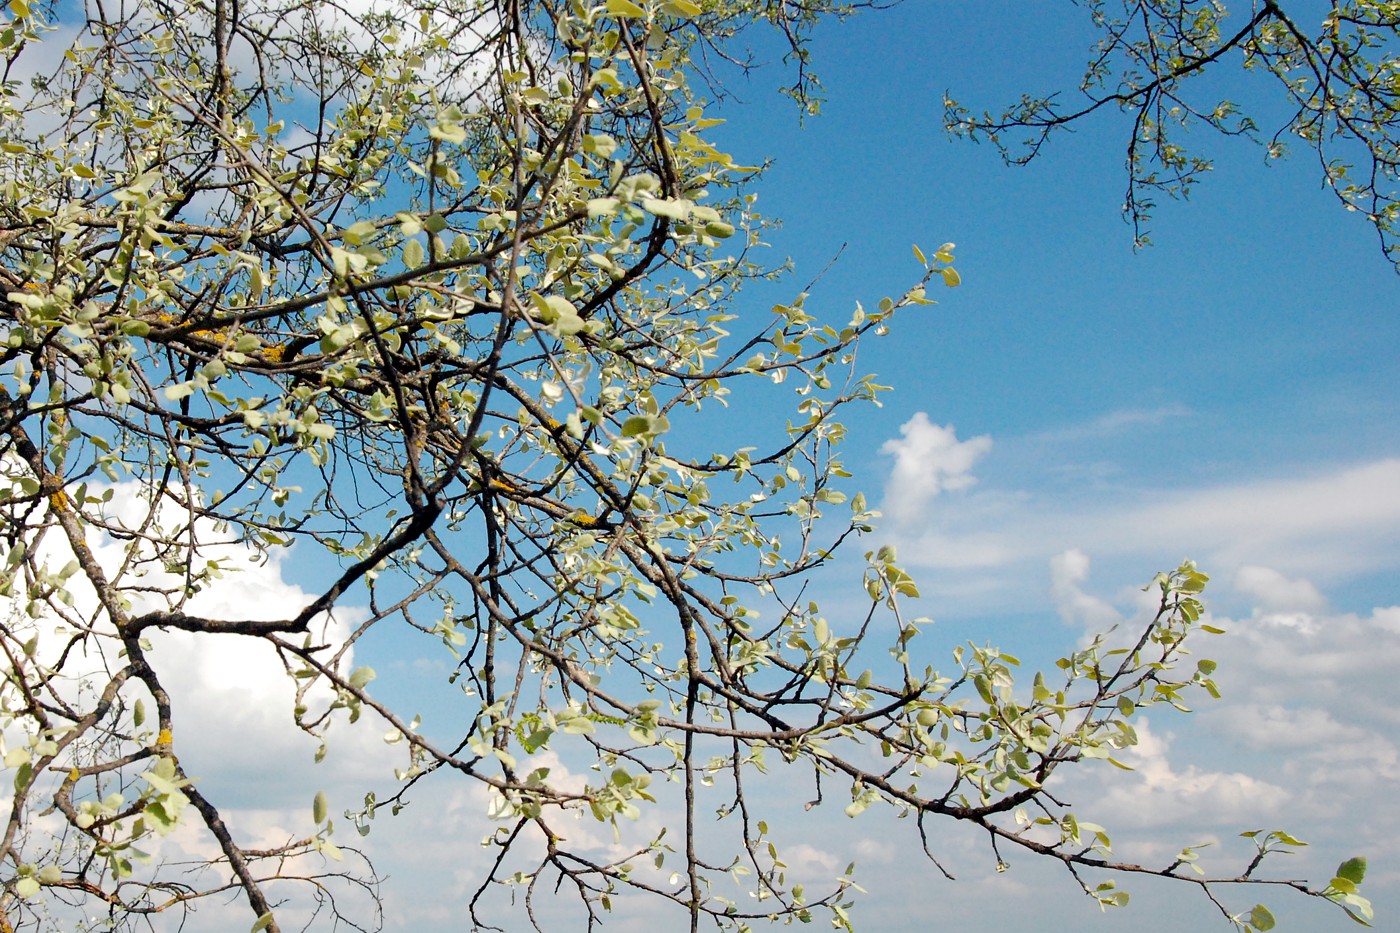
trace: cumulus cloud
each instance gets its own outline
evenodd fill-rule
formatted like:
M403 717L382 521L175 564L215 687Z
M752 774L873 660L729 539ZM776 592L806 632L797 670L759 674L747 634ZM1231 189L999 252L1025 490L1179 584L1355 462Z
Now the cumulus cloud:
M174 748L186 772L196 779L202 792L221 808L240 843L264 848L312 833L310 803L316 791L325 789L339 806L356 804L370 781L391 776L394 765L404 765L405 751L388 748L370 716L352 728L343 713L331 727L330 751L320 766L315 761L319 741L295 724L296 683L271 645L260 639L230 634L199 634L178 630L149 629L146 657L172 701ZM109 495L103 515L113 528L178 529L179 536L198 541L200 559L218 559L225 572L185 600L180 608L192 615L222 620L287 618L316 597L288 579L294 571L285 552L264 556L203 518L192 521L179 509L152 506L145 487L136 481L92 489L95 496ZM45 616L36 621L39 655L54 665L66 649L62 673L82 704L82 683L120 667L121 646L101 619L95 595L80 574L69 580L74 595L72 617L93 625L95 632L72 651L63 621ZM166 606L167 601L186 591L180 570L148 559L141 576L132 576L132 541L90 528L87 543L107 574L131 601L135 613ZM334 650L343 646L362 612L348 607L312 620L312 638ZM193 829L161 841L165 857L194 857L212 853L211 842ZM58 535L49 535L41 550L46 563L56 568L72 558L72 552ZM324 683L317 683L300 698L311 708L324 708L335 696ZM353 648L346 648L341 661L347 668L354 663ZM128 687L128 703L144 694L134 683Z
M1331 577L1393 566L1400 537L1400 459L1391 458L1327 471L1310 476L1235 483L1163 496L1154 504L1126 517L1137 532L1149 529L1162 538L1209 548L1219 563L1233 567L1262 562Z
M1051 561L1051 596L1058 613L1066 623L1095 632L1104 632L1124 622L1124 616L1109 602L1086 591L1082 586L1089 578L1090 559L1082 550L1070 549L1055 556Z
M1209 623L1228 632L1223 637L1197 636L1192 651L1219 663L1215 677L1225 698L1190 700L1198 709L1183 742L1153 728L1148 717L1134 718L1140 744L1116 756L1135 771L1074 777L1070 784L1092 803L1084 815L1130 834L1133 856L1151 860L1173 855L1179 845L1211 831L1230 833L1263 825L1284 827L1299 836L1340 845L1339 835L1359 829L1346 815L1361 812L1400 776L1400 750L1391 738L1400 716L1386 704L1362 699L1384 696L1400 658L1400 607L1379 608L1368 614L1328 613L1326 596L1312 581L1258 565L1248 565L1223 587L1253 602L1253 609L1241 618L1209 617ZM1118 625L1130 632L1152 612L1146 596L1133 587L1107 599L1090 585L1091 558L1083 550L1071 549L1051 559L1051 597L1062 619L1089 634ZM1389 830L1367 832L1378 839L1400 834L1400 819L1386 819Z
M1400 777L1400 709L1391 699L1400 659L1400 593L1380 588L1400 570L1400 458L1301 467L1273 464L1267 473L1172 485L1049 482L1035 474L1014 485L985 481L956 495L943 495L945 475L970 478L989 450L959 462L946 452L958 451L956 434L916 416L883 451L895 457L888 483L888 510L900 518L886 529L909 564L925 568L920 581L933 614L976 633L1030 657L1055 658L1068 649L1067 641L1117 626L1125 634L1150 617L1157 594L1139 589L1155 573L1191 556L1213 578L1205 593L1210 623L1227 634L1194 636L1186 669L1205 657L1216 661L1220 700L1196 693L1186 700L1196 711L1184 719L1167 707L1146 709L1132 718L1141 744L1114 756L1136 770L1125 773L1106 764L1064 770L1059 794L1084 819L1102 822L1114 836L1116 854L1148 864L1168 864L1183 845L1218 842L1201 855L1214 871L1237 872L1252 856L1242 830L1284 829L1313 844L1274 867L1290 876L1323 879L1343 858L1366 854L1375 866L1367 885L1380 910L1394 895L1399 877L1381 866L1400 863L1400 811L1384 806ZM1096 439L1152 422L1147 413L1123 412L1061 436L1035 435L1036 442ZM898 859L880 878L894 892L920 884ZM1072 629L1028 623L1017 634L1004 631L1032 613L1042 619L1052 608ZM1141 915L1129 910L1122 929L1140 929ZM1189 413L1163 409L1153 416L1162 421ZM1002 454L1023 441L998 438ZM1315 928L1336 920L1324 913Z
M1340 722L1328 709L1316 707L1300 708L1273 702L1234 702L1226 705L1214 714L1224 731L1248 747L1272 751L1290 750L1289 755L1305 754L1328 743L1348 745L1366 742L1371 736L1371 732L1353 723Z
M929 590L951 600L941 611L1022 611L1044 607L1045 568L1052 557L1076 549L1102 560L1126 582L1144 583L1155 573L1191 556L1218 581L1234 581L1232 591L1263 607L1318 612L1327 607L1316 585L1334 586L1385 570L1400 570L1400 458L1349 465L1289 478L1249 479L1193 488L1019 489L983 485L970 489L970 467L986 453L991 443L969 447L982 438L959 443L950 431L917 417L905 425L905 437L888 442L884 450L897 456L887 484L886 511L896 519L886 531L911 565L956 572ZM948 488L965 488L965 494L943 497L931 508L934 497ZM1297 583L1304 575L1315 583Z
M863 837L856 841L854 852L863 863L888 864L895 862L897 854L897 848L888 840Z
M897 523L920 518L930 501L944 491L965 489L977 482L970 469L992 448L991 436L983 435L959 442L953 425L942 426L932 423L925 412L918 412L900 428L901 438L886 441L879 451L896 459L885 490L885 510Z
M1265 770L1292 794L1284 825L1332 855L1366 854L1378 865L1400 859L1400 812L1376 803L1388 799L1400 776L1400 712L1390 700L1400 655L1400 606L1378 607L1366 613L1328 612L1324 605L1316 610L1292 610L1261 604L1245 617L1211 619L1228 633L1208 647L1220 665L1216 677L1225 698L1200 710L1203 750L1218 748L1253 762L1256 773Z
M150 661L173 700L177 749L188 772L202 777L202 786L216 787L230 805L263 808L294 805L305 809L308 787L354 784L391 773L393 760L404 757L402 752L390 755L375 727L352 728L343 720L334 724L337 765L317 768L314 760L319 741L296 726L292 711L297 702L295 682L269 642L244 636L155 629L148 633ZM186 533L200 543L199 556L218 559L225 572L189 598L182 607L187 613L212 619L270 620L290 617L318 596L287 580L293 569L289 551L262 555L205 519L197 519ZM152 510L140 483L116 483L107 510L108 519L128 528L140 527ZM342 648L364 611L346 606L312 621L311 634L316 643L328 646L328 653ZM127 546L107 535L99 535L93 549L104 566L115 569L125 558ZM313 709L327 705L335 696L329 686L319 681L300 700ZM171 573L152 568L140 581L156 592L179 581ZM173 529L187 518L157 507L154 521ZM346 648L340 661L343 671L354 667L354 648Z
M1102 794L1096 798L1091 811L1118 828L1131 830L1171 825L1228 827L1278 818L1291 797L1289 791L1270 780L1238 771L1211 770L1192 763L1174 764L1171 757L1172 737L1155 732L1148 716L1134 720L1139 744L1120 753L1122 762L1135 770L1130 774L1107 775Z
M1361 787L1379 780L1400 781L1400 748L1393 738L1400 723L1400 711L1383 699L1393 694L1394 673L1400 664L1400 606L1378 607L1367 613L1342 613L1260 604L1247 617L1213 617L1212 623L1227 630L1227 635L1209 647L1221 665L1216 677L1226 695L1226 703L1202 711L1209 723L1231 741L1247 747L1283 753L1282 770L1313 784L1351 793L1356 789L1342 786L1355 779ZM1304 593L1317 590L1307 580L1296 580Z
M1223 696L1221 700L1189 699L1196 711L1175 736L1157 729L1149 716L1133 717L1140 744L1115 756L1135 769L1129 774L1107 770L1067 777L1067 794L1089 801L1082 815L1128 833L1125 851L1148 861L1172 857L1178 844L1199 842L1217 832L1224 841L1244 829L1282 828L1313 843L1305 873L1318 874L1342 858L1362 851L1378 861L1400 851L1400 815L1375 806L1400 779L1400 711L1387 701L1400 660L1400 606L1379 607L1367 613L1330 612L1325 592L1309 579L1250 564L1229 583L1214 584L1252 602L1252 610L1236 618L1214 615L1205 620L1227 633L1194 638L1193 658L1207 657L1219 663L1214 675ZM1067 551L1052 560L1053 596L1063 618L1090 629L1144 615L1145 605L1131 610L1126 592L1111 600L1091 591L1089 556L1082 551Z
M406 754L383 743L383 727L371 725L372 716L352 726L342 717L329 727L327 760L318 765L314 759L320 741L297 728L293 716L296 686L269 643L236 635L199 635L182 631L154 631L149 637L152 647L149 656L174 704L174 731L183 766L226 806L259 808L292 807L302 814L317 789L340 789L350 803L372 782L390 777L393 767L405 765ZM290 605L303 606L312 598L280 578L281 564L273 563L209 589L209 598L190 605L191 612L208 612L213 618L230 617L216 612L220 603L236 604L243 618L275 618ZM340 645L348 633L344 612L317 625L320 643ZM333 696L325 684L317 684L304 700L322 708ZM268 600L280 590L289 603Z
M1316 612L1326 608L1326 600L1314 584L1304 579L1290 578L1271 568L1245 564L1235 573L1234 588L1254 598L1260 607L1276 612L1283 611Z

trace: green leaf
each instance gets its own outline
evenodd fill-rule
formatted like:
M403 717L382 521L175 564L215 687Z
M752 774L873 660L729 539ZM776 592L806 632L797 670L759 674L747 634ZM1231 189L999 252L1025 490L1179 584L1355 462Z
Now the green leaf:
M1252 910L1248 916L1247 922L1257 930L1261 932L1271 930L1275 925L1275 919L1269 910L1263 904L1258 904Z
M410 239L404 245L402 252L402 261L406 268L416 268L422 264L425 257L425 251L421 242L416 239Z
M661 5L661 10L670 15L680 18L692 18L701 14L703 10L699 5L691 0L666 0Z
M639 415L633 415L626 419L622 426L621 432L623 437L635 437L647 435L653 433L653 428L657 419L651 416Z
M1343 909L1352 920L1361 925L1368 927L1372 925L1369 921L1374 918L1374 912L1369 900L1358 895L1352 894L1341 899L1340 903Z
M326 821L328 806L327 798L324 791L318 791L314 798L313 807L313 820L318 825Z
M691 201L683 199L666 199L644 198L640 202L643 209L656 216L677 220L684 220L689 216L693 206Z
M258 918L254 923L250 929L250 933L257 933L268 928L271 924L274 918L273 912L269 911Z
M562 336L571 336L585 329L586 322L581 318L575 305L562 296L556 295L542 296L533 292L530 296L531 303L537 310L538 319L553 331Z
M550 738L553 734L553 730L546 728L542 728L532 732L522 740L522 746L528 754L532 754L546 746Z
M437 123L429 129L429 134L431 138L441 141L456 144L465 143L467 136L465 129L461 125Z
M1335 873L1338 878L1344 879L1355 885L1360 885L1364 880L1367 869L1367 859L1363 857L1353 857L1340 864Z
M342 234L343 241L351 245L360 245L375 234L376 228L372 222L366 221L359 221L344 230Z
M589 134L582 137L582 143L584 150L605 159L611 156L618 149L618 144L614 138L606 134Z
M607 0L605 10L607 14L625 18L645 18L647 14L645 10L630 0Z
M590 199L587 203L587 212L590 219L594 219L615 214L621 202L618 198L612 197Z

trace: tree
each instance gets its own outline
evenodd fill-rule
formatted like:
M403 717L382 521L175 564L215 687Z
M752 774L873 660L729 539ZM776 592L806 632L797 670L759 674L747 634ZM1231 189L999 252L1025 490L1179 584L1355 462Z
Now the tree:
M1184 197L1213 165L1190 138L1192 128L1207 128L1222 135L1245 137L1262 145L1269 160L1285 156L1294 145L1313 152L1323 180L1346 210L1361 213L1376 229L1383 254L1400 270L1400 138L1400 48L1400 7L1381 0L1309 4L1266 0L1244 7L1242 16L1231 18L1229 5L1217 0L1089 0L1083 4L1097 39L1073 104L1062 103L1060 94L1028 95L1003 111L976 114L949 97L945 101L945 125L952 134L991 141L1009 164L1026 164L1039 154L1050 137L1104 110L1118 109L1127 116L1125 213L1139 243L1147 243L1147 225L1158 193ZM1268 78L1280 96L1276 102L1263 97L1246 104L1219 96L1221 83L1232 96L1255 97L1246 80L1221 74L1233 65Z
M647 894L700 923L736 928L825 914L849 930L849 877L814 893L790 885L745 781L769 767L810 785L816 805L835 784L851 817L878 803L906 812L933 860L925 826L940 817L979 827L992 845L1058 860L1103 905L1126 903L1114 877L1148 872L1195 886L1241 929L1271 928L1267 907L1232 914L1219 889L1281 884L1368 918L1359 858L1321 887L1256 874L1264 857L1300 843L1283 831L1255 834L1258 857L1229 876L1195 875L1191 848L1164 866L1115 859L1108 835L1053 795L1063 772L1133 744L1135 711L1214 692L1211 661L1183 662L1198 632L1205 575L1188 563L1155 579L1160 611L1127 641L1104 637L1018 685L1015 658L989 646L955 648L950 669L934 668L907 605L918 589L888 548L867 552L862 611L833 621L805 593L806 580L876 518L840 467L841 414L879 394L855 353L939 285L957 285L952 244L915 256L923 269L907 292L829 324L796 296L759 317L739 303L739 288L766 273L749 256L763 229L749 186L756 174L709 141L704 56L735 56L737 34L757 22L776 25L799 65L793 96L812 93L803 40L814 23L851 8L828 0L459 1L368 12L311 2L148 4L113 20L96 4L81 23L15 0L0 44L7 62L0 116L0 273L4 278L4 679L0 714L13 793L2 841L5 925L74 927L105 910L104 926L130 928L234 890L255 929L279 930L279 906L302 896L355 926L374 922L345 906L378 879L338 842L324 796L313 801L305 838L254 850L181 765L181 713L167 686L163 632L263 643L296 685L295 722L326 744L344 719L380 718L405 755L394 787L371 794L349 820L364 832L436 771L489 789L494 867L466 908L476 928L490 926L482 895L497 884L518 886L531 921L538 900L562 888L576 895L590 929L621 891ZM373 670L350 660L357 645L390 628L453 660L459 730L447 740L375 694ZM295 544L299 559L335 562L311 601L272 618L208 614L200 597L240 570L233 553L270 562ZM606 863L570 847L561 826L577 814L622 828L646 808L665 811L667 830ZM199 871L158 861L162 837L181 828L202 833L217 853ZM723 416L753 395L789 410L771 437ZM581 788L552 780L542 754L595 766L599 777ZM755 899L730 901L717 881L746 872ZM698 832L716 806L728 843Z

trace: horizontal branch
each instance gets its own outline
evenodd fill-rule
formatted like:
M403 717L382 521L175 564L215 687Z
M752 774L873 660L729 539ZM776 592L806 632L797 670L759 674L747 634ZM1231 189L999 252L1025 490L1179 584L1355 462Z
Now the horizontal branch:
M224 620L192 615L177 611L153 611L134 618L126 628L126 634L134 636L147 628L155 627L209 634L234 634L260 637L276 633L303 633L307 631L308 619L304 615L289 619L259 620Z

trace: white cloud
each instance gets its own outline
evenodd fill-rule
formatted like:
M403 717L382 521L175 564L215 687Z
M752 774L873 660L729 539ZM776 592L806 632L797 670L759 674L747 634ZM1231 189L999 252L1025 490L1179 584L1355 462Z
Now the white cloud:
M1398 552L1394 546L1400 539L1400 459L1386 459L1303 477L1234 483L1203 490L1172 493L1126 517L1124 527L1138 533L1150 531L1158 538L1209 549L1218 564L1233 567L1263 562L1312 576L1346 574L1393 566Z
M820 883L830 883L839 875L846 861L834 854L806 843L799 843L784 846L780 852L782 859L789 867L790 873L797 877Z
M1194 764L1178 765L1171 760L1172 737L1158 734L1151 726L1148 716L1133 720L1139 741L1135 747L1123 750L1114 757L1135 769L1131 774L1099 772L1104 777L1102 791L1085 813L1111 827L1129 830L1177 825L1185 827L1249 825L1278 818L1291 798L1288 790L1268 780L1238 771L1211 770Z
M1226 732L1249 747L1280 752L1291 750L1290 754L1297 754L1298 750L1306 752L1316 749L1327 743L1349 744L1366 742L1370 737L1369 731L1357 725L1340 722L1329 710L1317 707L1300 708L1279 703L1231 702L1212 713Z
M1373 610L1372 623L1378 629L1393 635L1400 635L1400 606L1390 606L1392 607L1377 608Z
M366 722L352 729L343 716L333 726L337 765L318 768L313 760L319 741L295 725L296 683L268 641L244 636L155 629L147 632L149 662L172 698L175 746L184 767L233 806L295 806L303 810L318 787L358 785L375 776L388 776L404 752L391 753L382 742L382 729ZM181 607L188 614L219 620L289 618L317 596L288 581L288 552L274 552L264 558L205 519L197 519L186 533L199 542L201 558L217 558L226 573L187 599ZM145 527L152 510L139 483L129 482L113 485L107 518L126 528ZM164 597L143 599L142 592L182 591L179 576L153 567L138 579L113 578L127 587L138 610L164 607ZM311 622L315 642L328 646L327 655L341 648L362 612L346 607ZM105 534L93 536L93 550L111 575L127 556L127 545ZM169 529L180 527L189 517L163 503L154 510L154 522ZM301 700L314 711L332 702L335 693L320 681ZM341 660L343 669L354 667L354 648L348 648Z
M1326 852L1329 858L1366 854L1378 865L1400 856L1400 811L1377 803L1389 799L1400 776L1400 712L1393 703L1395 670L1400 666L1400 607L1382 607L1365 614L1296 611L1278 612L1258 605L1246 618L1213 618L1228 634L1199 648L1220 662L1216 677L1224 695L1221 701L1202 706L1197 725L1204 754L1237 756L1252 763L1252 769L1289 788L1291 797L1282 826ZM1373 877L1371 891L1385 881ZM1316 872L1331 867L1325 859Z
M1055 556L1051 561L1051 596L1057 610L1064 622L1096 632L1104 632L1124 622L1122 614L1107 601L1085 591L1081 585L1088 580L1090 563L1089 556L1077 549L1072 549Z
M1400 712L1389 700L1400 659L1400 606L1381 607L1364 614L1329 612L1326 594L1310 580L1252 564L1235 579L1234 587L1255 606L1241 618L1209 617L1206 622L1226 630L1225 636L1193 635L1191 660L1213 658L1222 699L1212 700L1198 694L1187 700L1197 711L1180 724L1180 735L1163 734L1146 715L1133 718L1140 744L1114 756L1135 769L1130 775L1105 768L1065 776L1061 796L1082 804L1081 817L1104 823L1121 843L1118 853L1151 862L1170 859L1180 844L1197 843L1218 834L1227 851L1211 856L1223 870L1234 870L1239 847L1232 834L1251 828L1284 829L1315 844L1293 860L1300 876L1318 877L1341 859L1360 852L1378 861L1400 850L1400 813L1378 806L1400 779ZM1112 602L1088 590L1089 558L1073 550L1055 558L1056 604L1068 620L1093 628L1133 614L1114 607L1129 601L1126 592Z
M918 519L931 500L945 490L967 489L977 481L970 472L977 461L992 448L990 435L983 435L959 442L953 424L944 427L932 423L925 412L918 412L899 429L903 439L890 439L881 446L881 453L893 456L896 460L886 487L884 511L898 523Z
M1141 745L1118 756L1136 769L1129 774L1107 766L1065 775L1064 796L1083 818L1104 823L1114 835L1117 852L1149 863L1169 862L1182 845L1218 840L1204 857L1227 873L1248 862L1248 846L1234 835L1246 829L1283 828L1314 844L1288 862L1297 876L1322 877L1342 858L1367 853L1376 864L1400 852L1400 815L1378 806L1400 778L1400 708L1388 701L1400 660L1400 605L1386 604L1365 612L1336 611L1328 597L1346 583L1386 569L1400 569L1400 459L1386 459L1297 474L1173 489L1103 487L1064 490L1056 498L1043 491L980 486L930 507L931 495L890 531L909 562L946 573L931 573L932 610L946 621L959 615L1045 609L1046 593L1061 618L1083 632L1130 631L1150 613L1153 595L1134 587L1189 554L1214 578L1206 593L1208 603L1229 605L1231 613L1209 618L1228 634L1195 638L1196 657L1216 659L1222 700L1192 697L1197 713L1178 723L1169 710L1134 719ZM1030 631L1045 652L1061 652L1052 630L1042 627ZM1105 590L1091 582L1091 557L1095 575L1116 581ZM1154 727L1170 720L1181 733L1173 737Z
M1326 600L1314 585L1306 580L1290 578L1271 568L1245 564L1235 573L1234 588L1253 597L1261 607L1274 611L1288 611L1315 612L1326 608Z
M896 860L897 850L894 844L888 840L863 837L856 841L854 850L861 863L890 864Z
M297 686L268 642L239 635L202 635L176 630L147 629L145 657L171 699L173 750L203 795L216 806L239 845L267 849L315 834L311 802L319 789L328 792L333 815L358 806L368 785L391 776L393 765L403 765L404 750L387 748L372 715L351 727L342 712L330 730L330 751L322 765L314 762L319 741L297 727L293 718ZM286 619L314 598L288 579L291 570L282 555L262 559L250 548L200 519L182 533L202 542L200 556L219 558L227 572L181 605L187 613L217 619ZM94 633L66 657L62 673L80 710L94 700L82 681L105 682L106 672L120 668L120 644L98 611L91 587L73 585L74 617L93 623ZM168 598L183 591L183 576L153 560L142 576L118 571L124 563L131 569L128 542L98 530L90 525L87 542L109 577L132 603L134 612L165 606ZM113 527L144 528L148 533L182 526L181 511L163 506L153 510L139 483L127 482L89 490L95 497L111 491L105 518ZM160 863L194 862L218 857L217 846L192 808L171 836L145 840L142 845ZM352 608L312 621L316 641L334 648L344 645L356 612ZM39 656L54 665L71 638L54 618L43 617L35 623L39 636ZM71 558L71 551L57 534L47 536L43 556L55 568ZM324 684L312 688L304 698L313 708L325 706L334 696ZM154 707L142 686L132 680L122 693L128 705L143 696L149 710ZM225 907L211 904L200 909L205 921L226 915ZM286 923L300 916L309 903L289 905ZM335 841L350 845L354 836L343 823ZM230 908L233 924L247 928L238 908ZM294 875L308 864L302 859L287 867ZM202 877L210 884L221 883L208 871ZM353 651L347 648L343 663L353 663Z
M951 432L917 417L906 425L906 438L885 445L898 458L888 480L887 510L897 518L885 531L911 566L953 571L925 588L945 600L941 613L1022 611L1044 607L1046 561L1075 549L1105 561L1124 581L1141 583L1189 555L1217 581L1234 580L1234 590L1262 606L1315 612L1326 608L1316 584L1332 586L1385 570L1400 570L1400 458L1338 467L1302 476L1227 482L1204 488L1148 489L1085 487L1053 493L982 485L930 507L931 499L945 487L944 472L960 480L985 450L961 450ZM1315 583L1296 583L1303 576Z
M1038 433L1030 436L1028 440L1040 442L1061 443L1116 436L1138 427L1156 427L1171 419L1191 416L1191 410L1182 404L1172 404L1150 409L1133 408L1112 410L1085 423Z
M1286 697L1298 688L1296 678L1306 670L1309 691L1325 690L1339 700L1348 695L1360 701L1366 694L1357 691L1363 677L1391 676L1400 666L1400 633L1393 625L1400 607L1379 607L1366 616L1353 613L1319 614L1304 612L1277 612L1258 607L1249 617L1216 619L1216 623L1228 630L1227 646L1237 645L1251 666L1269 674L1273 683L1270 689ZM1359 702L1357 706L1376 714L1388 714L1381 704ZM1386 695L1384 688L1370 696Z

